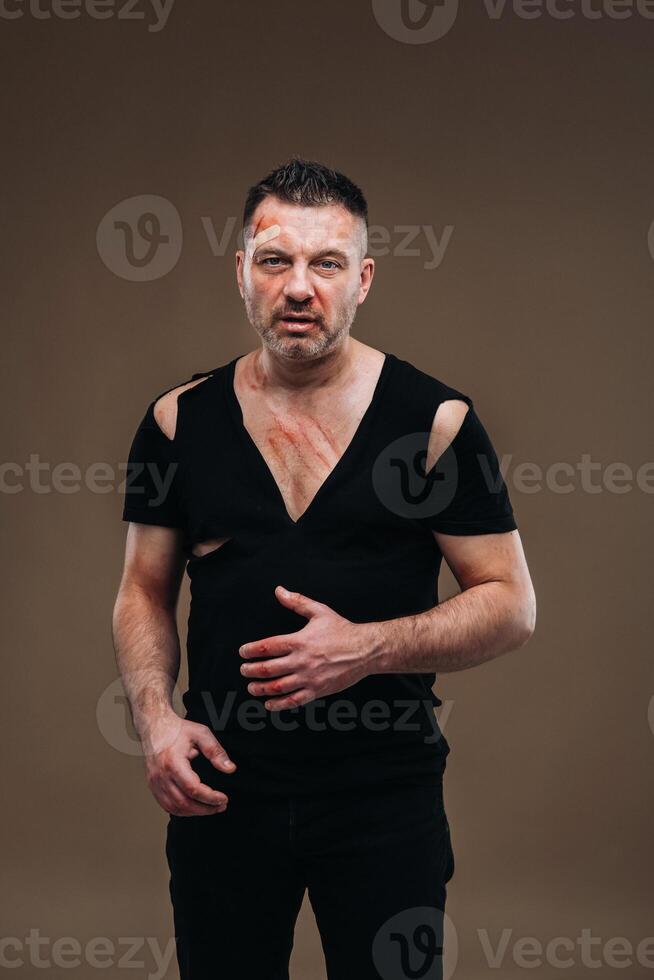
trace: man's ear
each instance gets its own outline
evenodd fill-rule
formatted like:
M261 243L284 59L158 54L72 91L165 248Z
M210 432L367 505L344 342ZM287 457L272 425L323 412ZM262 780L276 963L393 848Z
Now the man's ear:
M371 286L375 270L375 261L371 258L365 258L361 264L359 306L365 301Z
M243 267L245 259L245 252L242 250L237 250L235 254L236 265L237 281L239 291L243 299Z

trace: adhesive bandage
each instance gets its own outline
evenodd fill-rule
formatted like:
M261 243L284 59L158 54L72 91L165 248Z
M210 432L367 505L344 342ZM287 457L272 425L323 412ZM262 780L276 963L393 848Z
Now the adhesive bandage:
M262 230L253 238L253 250L266 243L276 237L281 233L281 228L277 223L267 228Z

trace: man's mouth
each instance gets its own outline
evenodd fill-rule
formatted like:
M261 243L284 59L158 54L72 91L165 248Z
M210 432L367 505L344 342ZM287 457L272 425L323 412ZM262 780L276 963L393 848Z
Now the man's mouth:
M302 326L303 325L309 325L316 322L314 318L307 316L290 314L281 317L282 322L289 324Z

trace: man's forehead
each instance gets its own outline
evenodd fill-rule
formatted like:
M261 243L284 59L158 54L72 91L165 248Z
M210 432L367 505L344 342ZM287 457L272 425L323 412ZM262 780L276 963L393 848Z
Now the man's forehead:
M313 247L329 245L343 249L353 249L357 247L360 230L357 226L357 219L341 205L326 205L305 207L267 200L259 206L253 217L252 228L252 237L255 243L253 247L275 240L280 244L284 243Z

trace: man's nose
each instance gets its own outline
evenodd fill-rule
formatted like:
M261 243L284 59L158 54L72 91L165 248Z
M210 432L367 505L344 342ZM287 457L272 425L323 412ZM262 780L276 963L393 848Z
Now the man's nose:
M305 302L314 296L314 290L311 283L307 266L294 264L285 283L284 290L284 295L288 298L297 302Z

